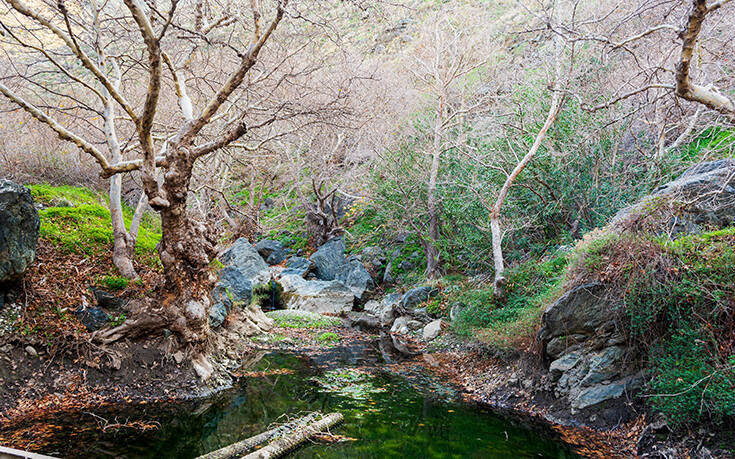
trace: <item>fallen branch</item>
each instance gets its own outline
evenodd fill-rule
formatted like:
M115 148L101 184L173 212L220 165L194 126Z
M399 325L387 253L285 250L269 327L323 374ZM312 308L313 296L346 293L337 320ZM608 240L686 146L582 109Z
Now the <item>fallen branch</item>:
M227 459L233 457L238 457L260 445L276 438L305 427L317 417L318 413L312 413L298 419L286 423L249 438L198 457L197 459Z
M272 442L267 446L244 457L244 459L271 459L283 456L310 438L343 421L345 417L340 413L331 413L301 429L297 429L292 433L276 440Z

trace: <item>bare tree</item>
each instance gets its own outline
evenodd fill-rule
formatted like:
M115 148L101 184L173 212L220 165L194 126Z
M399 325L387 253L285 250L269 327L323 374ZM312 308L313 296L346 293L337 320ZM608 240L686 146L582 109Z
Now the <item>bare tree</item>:
M194 15L181 10L179 0L172 0L166 11L132 0L101 5L89 3L90 11L71 9L62 1L41 11L18 0L2 0L8 11L2 22L5 34L15 45L61 75L68 91L53 86L47 92L75 102L81 112L98 113L87 101L94 96L104 104L104 129L110 155L105 155L96 143L66 127L63 118L53 116L40 104L31 100L29 88L37 88L43 76L33 73L33 63L21 70L19 58L9 55L8 63L14 83L0 82L0 93L49 127L61 138L69 141L94 158L106 177L139 170L148 204L161 215L162 231L159 253L165 275L165 290L160 302L151 301L122 325L100 334L99 338L106 342L164 327L174 330L184 342L202 344L208 335L209 294L214 279L208 265L216 254L216 239L206 222L192 218L187 203L191 178L197 160L236 142L250 129L274 122L274 116L261 118L254 125L246 123L249 106L233 107L228 102L247 78L263 78L263 72L251 75L263 49L286 14L288 0L277 1L270 20L265 24L258 1L250 0L252 37L244 49L238 49L236 40L209 36L218 24L242 24L239 16L228 9L207 25L199 13L201 2L194 5ZM194 102L188 94L186 82L169 53L181 53L183 47L195 51L199 43L211 43L237 53L237 61L232 72L207 95ZM167 111L163 73L170 72L180 108L180 122L170 115L165 119L157 119ZM127 138L126 160L116 145L116 123L119 119ZM87 30L94 30L98 59L93 56ZM103 48L114 49L115 58L104 58ZM142 94L136 82L144 78L148 81ZM128 67L118 72L118 62ZM240 32L233 31L231 37L239 37ZM123 111L116 116L115 107ZM156 140L161 131L164 138Z

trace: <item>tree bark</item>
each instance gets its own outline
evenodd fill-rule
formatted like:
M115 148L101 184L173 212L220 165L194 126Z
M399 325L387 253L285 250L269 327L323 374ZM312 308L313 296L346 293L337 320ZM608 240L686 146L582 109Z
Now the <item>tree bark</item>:
M439 207L438 198L436 195L436 188L441 157L442 140L445 106L444 93L442 92L439 97L433 136L432 160L428 185L427 190L427 201L429 225L428 232L428 239L425 245L425 253L427 260L426 274L428 278L433 279L437 278L440 273L440 266L439 253L437 246L439 235Z
M136 240L127 230L125 224L123 216L121 197L121 184L122 178L119 174L110 178L109 200L109 204L113 234L113 253L112 255L113 263L122 276L131 279L136 279L138 276L133 264L133 259L135 250Z

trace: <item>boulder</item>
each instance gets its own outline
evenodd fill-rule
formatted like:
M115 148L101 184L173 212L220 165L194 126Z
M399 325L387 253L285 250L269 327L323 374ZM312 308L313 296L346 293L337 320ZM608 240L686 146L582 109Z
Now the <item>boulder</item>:
M254 247L250 244L246 238L238 238L230 248L220 255L219 260L226 266L236 267L246 279L252 279L268 269L268 265L266 263Z
M393 266L391 261L387 265L382 279L384 284L391 284L395 281L392 275L392 268Z
M345 245L343 239L338 237L330 240L318 248L319 249L308 258L315 264L318 279L327 281L336 279L344 264L346 264L345 251Z
M308 259L300 256L295 256L297 257L292 257L287 260L286 267L283 271L282 270L280 276L291 275L296 275L304 277L309 273L315 271L316 267L314 263Z
M374 283L372 278L364 266L359 260L353 259L347 262L338 270L336 278L351 289L353 293L358 300L361 300L366 292L374 287Z
M280 241L266 239L258 242L255 246L255 248L261 257L270 265L275 265L279 264L285 260L287 255L286 249L283 246Z
M380 248L376 246L371 246L364 248L361 254L361 258L364 263L372 268L373 270L378 271L384 265L386 261L386 257L384 251Z
M395 294L390 294L383 298L381 305L381 311L379 317L382 326L386 327L390 326L393 322L396 316L396 309L399 304L401 299L401 295L393 293Z
M438 294L438 290L428 286L422 286L410 290L404 294L401 300L401 306L407 311L414 309L419 304Z
M369 331L374 330L380 328L380 322L378 318L372 315L368 314L364 312L348 312L347 317L350 323L350 326Z
M391 333L406 334L409 332L408 323L411 320L409 316L401 316L394 321L390 331Z
M252 289L253 283L252 278L246 275L243 271L236 267L232 266L227 266L219 271L219 281L217 285L223 287L228 294L231 300L237 302L241 302L249 304L252 298Z
M431 322L424 327L423 332L423 340L430 341L438 337L441 332L442 326L442 322L441 318Z
M102 328L108 324L110 320L109 316L102 309L79 306L74 312L74 313L80 321L90 332L98 330Z
M212 305L209 312L209 320L211 328L217 328L223 323L226 317L231 310L233 305L233 301L228 294L227 284L219 281L215 286L211 294L212 300ZM248 295L251 295L251 290L248 290Z
M298 275L287 275L280 278L280 282L283 288L283 297L286 308L321 313L328 313L337 314L346 312L352 309L354 302L354 296L351 290L341 282L336 280L328 281L316 280L308 281Z
M34 260L36 247L40 226L40 220L30 192L27 188L7 180L0 180L0 284L15 282L20 279Z
M372 315L376 317L378 317L380 314L382 310L382 306L379 302L374 300L370 300L364 305L363 310L364 312Z
M345 258L345 245L342 238L333 238L321 246L315 253L311 255L310 260L316 265L317 279L327 281L338 280L350 288L356 297L361 300L366 291L374 287L374 283L369 273L358 257Z

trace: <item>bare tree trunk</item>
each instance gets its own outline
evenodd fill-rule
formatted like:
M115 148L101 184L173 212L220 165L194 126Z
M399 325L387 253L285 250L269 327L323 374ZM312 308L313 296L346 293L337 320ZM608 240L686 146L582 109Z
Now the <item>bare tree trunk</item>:
M561 78L561 68L562 46L560 37L555 37L555 80L552 85L552 101L544 124L537 134L533 144L526 154L507 177L502 188L490 213L493 255L495 272L494 277L494 296L499 297L504 296L504 287L506 280L504 275L505 269L502 248L502 232L500 226L500 213L510 188L518 176L535 156L550 128L555 122L563 104L564 94L560 84Z
M113 263L122 276L130 279L134 279L138 277L137 273L133 265L133 260L136 241L127 230L125 224L123 216L121 197L121 186L122 178L119 174L110 178L109 200L109 204L113 234L113 253L112 255Z
M426 274L428 278L433 279L437 278L440 273L440 269L439 252L437 248L437 244L439 237L439 206L438 199L436 195L436 187L441 157L442 139L442 135L444 120L444 94L442 91L439 96L438 106L436 112L437 117L435 121L434 132L432 158L427 193L427 201L429 224L428 239L424 245L427 262Z

